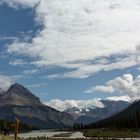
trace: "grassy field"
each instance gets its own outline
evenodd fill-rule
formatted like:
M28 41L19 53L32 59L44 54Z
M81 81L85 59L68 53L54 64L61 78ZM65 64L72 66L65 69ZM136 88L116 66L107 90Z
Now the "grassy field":
M85 130L84 132L84 136L89 137L104 137L119 138L137 138L139 137L140 139L140 130L135 131L137 130L126 130L128 129L124 130L116 130L102 129L88 129L90 130Z
M3 136L0 135L0 140L14 140L14 138L9 137L5 136L7 137Z

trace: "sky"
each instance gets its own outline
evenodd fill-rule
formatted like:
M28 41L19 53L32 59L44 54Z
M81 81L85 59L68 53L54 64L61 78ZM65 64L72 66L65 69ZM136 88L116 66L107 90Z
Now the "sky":
M55 108L61 110L74 106L82 108L84 106L88 107L93 105L102 107L100 100L101 99L134 101L140 98L140 37L140 0L57 0L0 0L0 91L6 91L12 83L20 83L41 99L42 102Z

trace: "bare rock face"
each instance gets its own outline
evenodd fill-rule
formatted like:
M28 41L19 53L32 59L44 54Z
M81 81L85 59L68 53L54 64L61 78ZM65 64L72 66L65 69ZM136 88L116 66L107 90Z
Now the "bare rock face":
M72 125L73 123L73 118L70 114L63 112L58 111L52 108L41 103L41 102L38 97L37 97L34 95L27 89L21 85L17 84L12 85L6 93L0 95L0 119L4 119L13 120L16 115L20 120L22 123L29 124L29 125L47 129L48 128L62 128L66 126L67 125Z
M34 95L29 91L21 85L17 84L15 84L11 86L8 91L4 94L3 95L1 98L0 106L9 105L9 104L12 105L22 106L27 105L40 105L41 103L39 99L39 98Z

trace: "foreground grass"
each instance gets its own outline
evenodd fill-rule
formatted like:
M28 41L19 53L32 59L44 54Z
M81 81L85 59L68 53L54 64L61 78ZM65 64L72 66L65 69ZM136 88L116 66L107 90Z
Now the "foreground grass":
M34 138L19 138L16 140L86 140L82 138L78 139L71 139L67 138L69 139L65 138L53 138L41 137L38 137ZM97 138L92 138L88 140L117 140L119 139L111 138L112 139L105 138L101 139ZM1 136L0 135L0 140L14 140L14 138L7 137Z
M135 131L137 130L113 130L109 129L111 130L107 129L88 129L90 130L85 130L84 132L84 136L89 137L104 137L119 138L140 138L140 130Z
M5 136L1 136L0 134L0 140L14 140L14 138L9 137Z

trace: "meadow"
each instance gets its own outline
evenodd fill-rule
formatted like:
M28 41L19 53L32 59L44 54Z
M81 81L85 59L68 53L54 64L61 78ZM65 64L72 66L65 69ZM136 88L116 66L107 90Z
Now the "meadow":
M88 129L83 131L84 135L84 136L89 137L97 137L101 138L99 137L115 138L140 138L140 130L130 129L108 129L104 128L106 129Z

